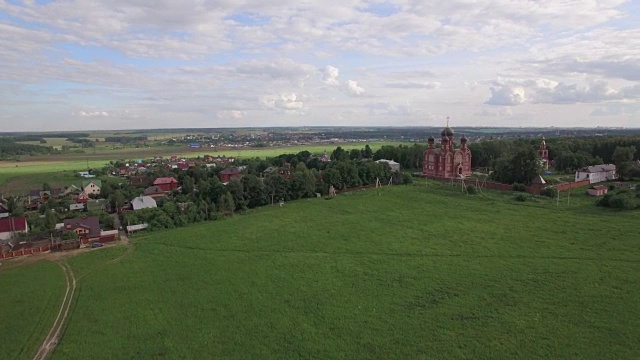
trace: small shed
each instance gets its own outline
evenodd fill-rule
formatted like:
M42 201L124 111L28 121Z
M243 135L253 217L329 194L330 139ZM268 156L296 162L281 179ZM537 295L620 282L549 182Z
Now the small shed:
M131 206L134 211L147 208L156 208L157 206L156 200L149 196L141 196L134 198L131 202Z
M606 186L601 185L599 186L594 186L587 189L588 194L594 196L602 196L608 193L608 187Z

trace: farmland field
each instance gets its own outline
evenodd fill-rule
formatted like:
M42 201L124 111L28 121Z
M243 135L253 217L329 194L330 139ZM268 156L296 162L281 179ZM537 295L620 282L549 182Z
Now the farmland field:
M5 269L0 268L0 359L31 359L49 330L56 316L65 291L65 278L62 271L56 263L46 261L42 261L28 266Z
M88 273L79 283L79 294L63 338L53 354L53 359L257 358L388 359L481 358L497 359L536 358L640 359L640 235L636 229L640 212L611 212L593 206L593 199L575 192L570 205L541 197L521 204L512 200L512 194L487 192L468 197L442 184L421 184L348 193L331 200L309 199L256 210L249 214L175 230L142 235L134 239L135 251L119 262L92 272L88 269L111 253L91 252L68 260L76 273Z

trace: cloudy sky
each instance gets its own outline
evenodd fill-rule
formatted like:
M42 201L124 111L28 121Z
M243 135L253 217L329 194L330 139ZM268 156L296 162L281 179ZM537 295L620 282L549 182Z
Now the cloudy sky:
M443 125L448 115L452 125L504 126L611 126L640 127L640 5L638 1L611 0L438 0L361 1L255 0L0 0L0 131L69 130L150 128L318 125L355 125L424 126Z

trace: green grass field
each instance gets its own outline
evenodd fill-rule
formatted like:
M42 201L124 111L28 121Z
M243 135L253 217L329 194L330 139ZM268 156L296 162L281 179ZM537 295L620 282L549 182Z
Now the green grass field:
M332 359L525 359L550 358L640 359L640 235L637 230L640 212L614 212L595 207L592 199L575 190L570 205L541 197L524 203L514 202L510 193L487 192L468 197L443 184L417 185L355 192L331 200L313 199L288 203L283 207L265 207L245 215L171 231L143 235L134 239L135 251L117 263L99 267L109 257L119 256L122 250L113 249L70 258L75 273L87 275L79 282L79 293L68 326L52 359L185 359L189 358Z
M62 271L56 263L46 261L42 261L32 265L7 269L0 269L0 359L31 359L46 336L58 312L66 287L65 278Z

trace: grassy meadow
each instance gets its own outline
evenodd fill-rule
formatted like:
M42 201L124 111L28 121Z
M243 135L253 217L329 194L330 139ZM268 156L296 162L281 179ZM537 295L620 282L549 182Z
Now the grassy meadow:
M569 205L540 197L520 204L508 193L484 192L471 197L445 185L421 182L412 186L389 187L345 194L331 200L310 199L254 210L249 214L164 232L141 234L133 239L134 251L118 262L104 266L106 258L120 256L122 249L94 252L68 259L75 272L84 274L66 332L51 358L56 359L129 359L242 358L285 359L313 358L330 359L519 359L538 358L640 359L640 235L637 230L640 212L614 212L594 207L593 199L574 191Z
M31 359L46 336L56 317L66 289L65 276L57 263L42 261L28 266L4 269L0 265L0 359ZM0 262L9 262L6 260L1 260Z

